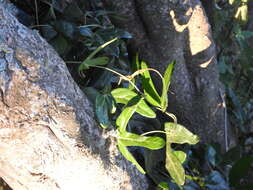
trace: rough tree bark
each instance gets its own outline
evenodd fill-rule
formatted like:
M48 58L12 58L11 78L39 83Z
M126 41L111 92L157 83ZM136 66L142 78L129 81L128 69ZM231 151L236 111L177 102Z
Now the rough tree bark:
M112 22L116 25L133 34L133 39L129 41L128 47L133 56L138 52L142 59L148 62L150 66L157 69L162 73L170 62L175 60L177 62L172 80L171 91L169 94L169 111L175 113L180 122L195 132L200 136L202 141L207 142L215 141L221 143L225 148L226 136L231 140L230 132L226 130L225 111L223 105L222 97L224 93L223 87L219 81L219 76L217 66L215 45L212 38L210 26L200 1L196 0L187 0L183 1L171 0L116 0L103 0L105 7L109 10L113 10L122 15L125 15L127 19L123 20L116 20L112 18Z
M115 139L110 137L108 133L102 131L94 120L94 114L90 103L72 79L63 61L46 41L40 37L37 31L33 31L20 24L13 15L8 12L4 3L0 0L0 176L15 190L68 190L95 189L102 190L107 189L111 190L126 189L147 189L147 180L131 164L121 157L116 147Z
M251 0L248 4L249 14L249 20L247 24L247 28L249 31L253 31L253 3ZM251 46L252 48L253 44L252 46L253 42L253 37L251 37L249 43Z

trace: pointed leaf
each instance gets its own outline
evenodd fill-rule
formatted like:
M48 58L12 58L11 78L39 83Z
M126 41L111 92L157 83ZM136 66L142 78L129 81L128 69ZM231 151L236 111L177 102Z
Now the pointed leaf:
M130 39L134 36L128 32L124 31L120 31L119 30L118 35L121 39Z
M79 30L81 35L92 38L93 37L93 33L91 29L90 28L81 26Z
M89 66L101 65L105 65L109 62L109 58L107 57L97 57L99 58L90 59L83 62L85 64Z
M64 9L63 13L64 15L65 16L69 18L67 19L71 18L73 21L77 21L75 20L78 19L83 16L82 10L81 10L77 4L78 3L74 3L74 2L70 4Z
M99 95L96 97L95 106L95 112L98 120L101 126L101 127L105 128L109 126L110 124L108 113L108 109L109 109L108 105L106 101L106 96L104 95Z
M79 67L79 71L87 69L89 69L89 66L104 65L105 65L109 62L109 58L107 57L97 57L99 58L89 59L87 61L87 59L84 61L82 63Z
M241 147L240 145L237 146L232 148L227 152L223 155L222 154L222 159L221 164L224 165L232 164L233 163L240 159L241 153L242 152Z
M50 43L54 48L60 55L66 54L66 52L68 52L71 47L71 46L68 42L62 35L58 35L58 36L50 41Z
M175 63L176 62L173 62L169 64L164 74L162 95L161 100L162 107L162 111L166 111L168 104L168 95L167 95L169 88L172 74Z
M119 39L117 38L115 38L105 43L100 46L89 55L86 59L87 60L91 59L100 51L104 48L117 40Z
M85 64L82 63L79 67L78 70L79 74L80 72L80 71L89 69L89 66Z
M111 93L116 102L117 103L128 104L131 99L137 96L137 93L136 93L131 90L124 88L116 88L118 89L114 89ZM145 100L141 99L138 108L137 106L136 112L145 117L151 118L155 118L156 116L155 112L146 104Z
M137 54L135 58L135 60L133 64L132 65L134 71L140 70L141 68L139 60L139 55Z
M139 105L141 98L140 96L135 96L137 97L132 98L129 102L128 106L125 108L124 109L119 116L116 121L116 124L120 133L122 133L126 131L127 123L128 125L129 120L136 111L136 110Z
M93 87L87 87L83 89L83 90L85 94L92 103L95 104L96 98L99 94L100 96L100 93Z
M162 182L158 184L158 187L162 188L164 190L169 190L169 188L168 183L164 182Z
M112 114L116 112L116 108L115 101L111 95L109 94L107 94L106 97L106 102L108 106L108 111Z
M103 57L95 58L93 59L94 56L100 51L104 48L117 40L119 39L117 38L115 38L105 43L100 46L89 55L83 62L79 67L79 73L81 70L88 69L90 64L90 66L98 65L102 65L107 64L109 60L108 59L107 57Z
M209 175L204 178L206 178L205 180L205 184L204 186L209 190L231 190L231 189L227 183L227 181L221 173L215 170L213 170Z
M68 22L64 20L58 20L54 22L54 27L56 31L62 34L66 37L72 39L74 37L75 31L77 26L74 23Z
M197 136L192 133L187 129L183 126L175 123L168 122L166 123L165 124L165 129L167 138L167 142L174 143L182 144L186 143L190 144L194 144L198 143L199 140Z
M187 157L186 153L182 151L173 151L173 153L177 158L180 162L182 165L184 163Z
M179 185L183 185L185 181L185 173L184 169L181 164L177 157L173 154L170 143L167 143L166 148L166 164L165 166L173 180Z
M145 71L141 74L142 76L142 83L144 90L144 94L147 96L145 97L148 102L153 105L159 107L161 106L161 99L159 95L156 90L150 75L149 70ZM141 64L141 69L145 69L148 68L146 63L142 61Z
M124 146L119 140L118 143L119 150L126 159L134 164L139 171L143 174L145 174L145 171L144 170L139 164L133 156L128 150L126 146Z
M208 145L207 147L206 154L206 158L209 163L213 166L215 167L217 163L217 153L215 149L212 145Z
M57 33L53 27L54 26L49 25L45 25L41 27L41 30L40 30L43 36L43 38L44 38L48 41L52 40L53 38L57 36Z
M126 132L119 135L118 140L119 141L126 146L139 146L147 148L153 150L155 150L163 148L165 145L165 141L160 137L152 136L154 137L148 136L142 136L132 133Z

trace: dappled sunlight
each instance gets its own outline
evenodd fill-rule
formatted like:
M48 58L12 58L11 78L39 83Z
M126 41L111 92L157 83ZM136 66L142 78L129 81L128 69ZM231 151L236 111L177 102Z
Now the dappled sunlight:
M210 27L206 22L205 14L202 8L198 5L199 6L196 6L189 21L189 28L188 26L189 34L189 44L191 52L191 53L193 56L208 49L212 44L212 42L209 36L210 34L209 29L211 28ZM200 15L204 15L202 17L198 16Z
M187 30L189 38L189 49L191 53L192 56L196 56L198 57L205 53L208 49L212 47L212 42L209 36L209 27L206 23L206 21L202 7L199 6L201 5L197 5L194 9L190 8L186 11L185 16L189 17L188 23L184 24L180 24L177 20L174 10L170 10L170 15L171 17L176 31L181 33ZM214 61L215 57L213 56L209 58L210 57L207 57L203 56L203 61L200 62L202 63L196 63L198 64L200 68L206 68ZM199 15L204 15L200 18Z
M175 17L175 14L174 10L171 10L170 13L170 15L173 21L173 25L174 25L176 31L179 32L183 32L186 28L188 25L188 24L189 23L185 24L180 25L177 21ZM192 11L192 9L189 9L189 11L187 11L187 13Z
M206 68L210 65L209 64L213 62L214 56L212 56L209 60L199 65L201 68Z

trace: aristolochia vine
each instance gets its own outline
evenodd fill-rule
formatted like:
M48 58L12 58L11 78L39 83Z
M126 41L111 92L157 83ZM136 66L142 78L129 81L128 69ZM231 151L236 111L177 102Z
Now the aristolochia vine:
M125 76L109 68L102 66L107 64L110 58L106 57L102 57L92 58L103 48L118 39L116 38L99 47L80 64L79 71L80 72L91 67L96 67L108 70L120 76L120 80L125 80L129 82L130 86L126 88L117 88L111 91L110 96L97 94L95 103L97 118L103 128L106 128L110 123L108 119L108 112L115 113L115 102L118 104L123 104L124 106L120 114L116 120L116 126L118 147L123 156L128 160L134 164L141 173L145 174L145 171L130 152L127 147L130 146L138 146L153 150L164 148L166 145L166 162L165 166L171 177L179 186L183 185L185 182L185 172L182 165L186 159L186 154L182 151L174 151L170 144L174 143L181 144L187 143L190 144L194 144L198 143L198 137L185 128L184 126L177 124L176 117L172 114L166 112L168 104L168 98L167 94L169 89L173 69L175 62L169 64L163 76L156 70L148 67L144 61L139 62L138 55L135 62L136 71L131 76ZM127 126L132 116L136 113L149 118L156 118L156 113L153 109L161 111L174 119L174 122L166 122L164 125L164 131L151 131L141 135L131 133L127 131ZM150 70L158 74L162 81L163 86L161 96L157 91L150 75ZM140 89L136 86L134 78L139 75L141 79L141 87ZM145 136L156 133L162 133L166 134L166 139L156 136Z

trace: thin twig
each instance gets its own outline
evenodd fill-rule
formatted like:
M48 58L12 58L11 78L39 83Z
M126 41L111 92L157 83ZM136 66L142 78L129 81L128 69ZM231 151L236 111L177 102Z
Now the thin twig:
M126 76L125 76L118 72L109 68L101 66L96 66L98 65L94 66L90 66L93 67L104 69L116 74L119 76L120 76L120 78L127 81L132 85L133 85L136 90L141 94L143 95L143 94L139 89L131 80L132 79L130 79Z
M155 108L158 109L160 111L161 111L167 115L174 120L174 123L177 124L177 117L172 113L167 112L163 112L161 108L157 107Z
M118 72L114 70L107 67L100 66L96 65L89 65L89 67L93 67L103 69L111 72L119 76L120 76L120 80L122 79L127 81L132 85L133 85L136 90L141 94L144 95L139 89L131 80L132 79L128 77L130 76L125 76ZM80 64L83 62L77 61L68 61L65 63L69 63Z
M81 64L83 62L79 61L65 61L65 63L67 63L72 64L70 63L77 64Z
M222 93L220 88L219 91L222 101L222 105L224 108L224 130L225 146L226 153L228 150L228 133L227 118L227 109L225 100L224 96L225 98L225 92L224 95Z
M34 26L29 26L29 28L34 29L32 28L40 27L51 26L49 25L32 25Z
M158 133L168 134L164 131L156 130L153 131L150 131L142 134L139 136L145 136L149 134Z
M39 20L38 11L38 7L37 0L33 1L35 2L35 6L36 18L36 24L39 25Z

